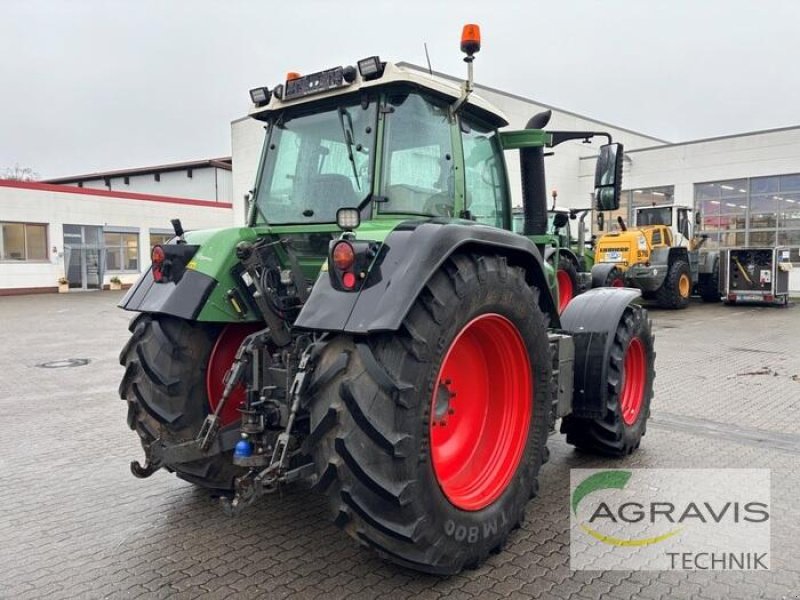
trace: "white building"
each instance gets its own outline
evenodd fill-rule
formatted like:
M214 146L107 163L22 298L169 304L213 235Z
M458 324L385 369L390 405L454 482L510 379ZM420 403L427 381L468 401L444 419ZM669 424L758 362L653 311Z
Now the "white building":
M222 157L204 160L167 164L149 167L110 171L43 180L44 183L73 186L81 188L172 196L201 200L230 202L232 195L231 157Z
M229 158L132 170L108 172L36 183L0 180L0 295L56 291L61 278L67 278L71 290L107 288L112 277L117 277L124 284L132 284L149 264L151 247L174 236L169 219L180 218L186 230L231 226L233 222L231 198L231 168Z

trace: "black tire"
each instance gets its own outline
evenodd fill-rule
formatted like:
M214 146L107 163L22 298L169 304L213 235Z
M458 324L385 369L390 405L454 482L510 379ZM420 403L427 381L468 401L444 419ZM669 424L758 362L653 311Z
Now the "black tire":
M716 303L721 301L721 293L719 289L719 271L715 268L713 272L709 274L703 274L699 276L698 281L697 290L703 302L710 303Z
M563 273L565 277L568 277L571 285L571 294L562 303L562 289L559 280L559 300L558 305L560 314L565 309L571 299L580 294L580 291L576 266L574 264L569 258L562 256L559 260L557 270L557 277L559 272Z
M220 328L163 315L140 314L131 321L129 328L132 335L120 354L120 362L126 369L119 388L120 397L128 402L127 424L136 431L144 449L157 439L167 444L176 444L194 439L208 413L209 406L205 378L206 366ZM165 466L179 477L202 487L227 492L233 488L233 479L242 472L232 464L232 452L227 452L199 461Z
M655 352L651 326L645 310L640 307L632 305L625 310L616 331L614 341L608 360L607 399L604 416L595 419L567 416L562 421L560 431L567 434L567 442L582 450L607 456L622 457L630 454L639 447L642 438L645 434L653 392ZM626 351L633 339L638 339L644 352L646 367L644 371L645 378L641 405L636 420L629 425L623 418L621 396L626 376L624 359Z
M684 259L675 259L669 267L667 274L661 286L655 293L655 301L660 308L681 309L688 307L691 290L691 273L689 265ZM684 280L684 293L682 293L681 288L682 280Z
M598 287L625 287L624 273L618 267L614 267L605 275L607 276L601 278L593 277L592 286L593 288Z
M537 477L546 449L551 370L545 320L537 304L537 293L527 286L522 270L508 265L504 257L456 255L450 258L429 281L397 332L358 337L340 336L324 349L316 372L328 373L347 356L347 367L320 388L311 407L311 429L307 444L319 474L316 487L327 494L336 523L354 538L392 562L429 573L452 574L481 563L492 552L500 551L510 532L523 520L526 503L537 493ZM444 357L457 334L478 315L497 313L513 324L524 343L531 366L534 395L532 413L516 471L495 501L478 510L468 511L454 507L441 488L434 472L430 437L432 397Z

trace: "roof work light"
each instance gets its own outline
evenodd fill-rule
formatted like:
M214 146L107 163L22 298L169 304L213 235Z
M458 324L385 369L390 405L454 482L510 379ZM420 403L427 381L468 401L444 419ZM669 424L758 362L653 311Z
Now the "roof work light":
M358 61L358 69L363 79L368 80L380 77L383 73L383 66L378 56L372 56Z
M271 95L270 90L266 87L260 87L249 90L250 96L253 103L257 106L262 106L266 104L270 101Z

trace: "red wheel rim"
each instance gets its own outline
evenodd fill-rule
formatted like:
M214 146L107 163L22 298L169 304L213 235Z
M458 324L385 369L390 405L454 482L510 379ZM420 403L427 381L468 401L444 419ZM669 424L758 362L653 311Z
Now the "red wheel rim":
M206 374L206 385L211 413L215 410L224 392L224 377L234 360L236 353L246 336L265 327L262 323L246 323L244 324L229 324L222 331L216 341L209 358ZM240 384L235 388L226 402L220 414L220 420L223 427L237 421L240 417L238 410L245 398L245 391L244 386Z
M630 342L624 356L623 367L623 382L620 394L621 410L623 422L627 425L633 425L638 419L643 403L646 379L646 361L644 348L639 338L633 338Z
M574 288L571 277L567 271L562 270L558 270L556 274L558 284L559 304L559 313L562 313L574 296Z
M493 503L505 490L516 472L527 442L532 409L532 385L531 366L526 347L518 330L507 318L497 314L484 314L467 323L451 344L442 363L433 392L430 423L431 455L435 475L444 494L453 505L462 510L477 511Z
M611 287L615 287L619 288L624 287L624 283L622 279L616 278L614 279L613 279L611 283Z

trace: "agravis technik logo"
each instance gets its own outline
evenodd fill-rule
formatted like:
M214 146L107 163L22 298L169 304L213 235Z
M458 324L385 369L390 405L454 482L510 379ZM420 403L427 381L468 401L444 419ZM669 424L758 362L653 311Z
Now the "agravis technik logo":
M770 533L769 471L732 469L698 470L633 469L629 470L572 470L571 475L570 512L571 524L571 568L576 569L640 569L757 570L769 568Z

